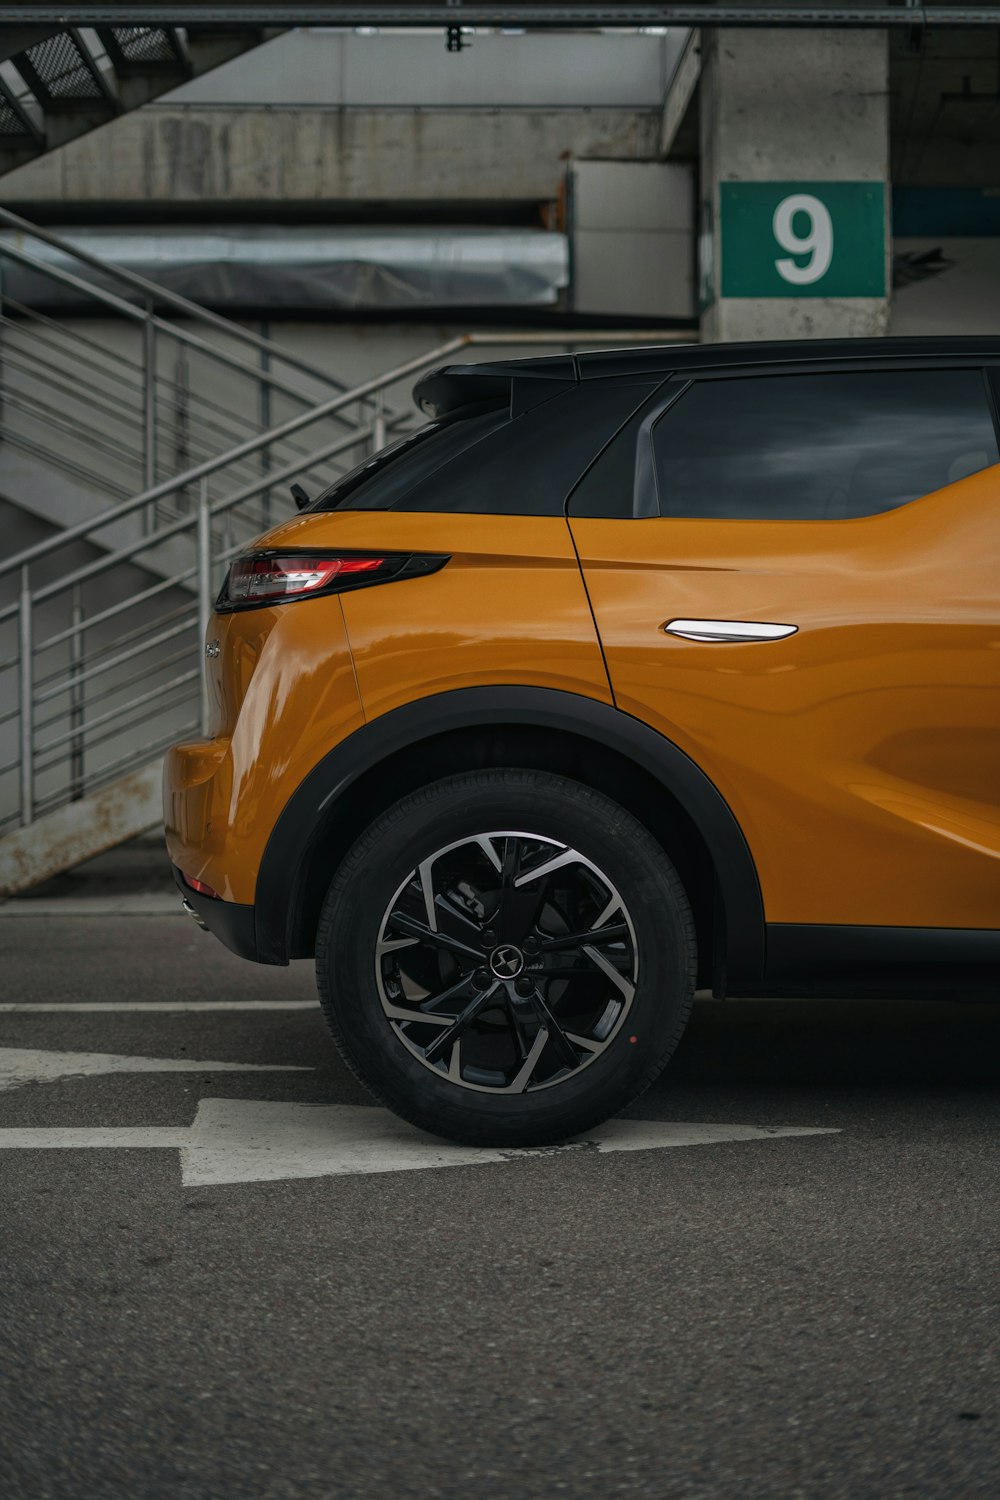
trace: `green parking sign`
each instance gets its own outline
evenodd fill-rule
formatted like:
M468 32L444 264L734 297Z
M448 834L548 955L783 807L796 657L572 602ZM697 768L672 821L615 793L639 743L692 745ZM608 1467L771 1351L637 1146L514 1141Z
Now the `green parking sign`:
M728 182L720 184L721 274L722 296L759 298L820 297L880 297L885 295L885 196L882 182Z

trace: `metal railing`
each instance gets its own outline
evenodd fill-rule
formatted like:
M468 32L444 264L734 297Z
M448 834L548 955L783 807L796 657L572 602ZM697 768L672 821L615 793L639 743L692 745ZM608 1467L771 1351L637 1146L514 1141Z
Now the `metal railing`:
M387 436L385 393L422 371L479 346L578 346L649 341L649 334L626 331L603 335L559 333L473 334L463 335L335 396L110 508L0 562L0 582L16 576L17 596L0 609L0 832L23 825L155 758L173 741L207 729L207 681L201 644L225 567L262 528L261 496L303 477L313 479L362 444L366 453L382 448ZM246 462L293 436L305 438L304 450L263 474L247 479ZM333 435L324 424L351 408L371 414L366 425ZM165 499L193 493L197 499L189 509L159 506ZM127 528L140 514L153 517L147 530ZM17 793L3 798L12 778ZM1 649L5 631L11 654Z
M296 415L309 411L325 397L345 392L344 382L271 340L129 270L106 263L83 248L0 207L0 224L14 233L0 240L0 432L7 453L19 453L46 473L75 484L81 502L101 509L107 501L125 499ZM253 477L308 451L284 437L256 450L245 476ZM349 402L330 418L338 435L370 425L374 413L370 403L351 412ZM68 298L90 316L69 324L58 313ZM193 498L178 491L173 498L174 512Z

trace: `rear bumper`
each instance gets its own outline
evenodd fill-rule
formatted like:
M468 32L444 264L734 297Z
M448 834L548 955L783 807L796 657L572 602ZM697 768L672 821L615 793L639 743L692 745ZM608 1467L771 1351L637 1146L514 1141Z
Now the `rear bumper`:
M172 866L174 878L181 896L197 917L200 923L234 953L243 958L259 962L256 939L254 907L205 896L191 889L178 867Z

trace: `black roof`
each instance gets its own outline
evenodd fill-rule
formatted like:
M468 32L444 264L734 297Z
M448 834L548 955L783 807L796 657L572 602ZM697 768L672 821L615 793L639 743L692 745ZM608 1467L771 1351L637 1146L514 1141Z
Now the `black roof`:
M691 344L589 352L578 356L580 378L677 370L682 371L756 364L769 366L805 362L819 364L875 359L923 360L927 359L1000 360L1000 333L994 337L926 337L766 341L723 344Z
M428 414L439 416L482 402L499 404L512 396L522 410L561 387L589 379L628 376L653 376L756 365L773 369L787 364L834 365L841 361L1000 362L1000 335L983 337L911 337L823 340L765 341L724 344L666 344L591 351L500 361L454 364L431 371L418 381L413 392L417 402Z

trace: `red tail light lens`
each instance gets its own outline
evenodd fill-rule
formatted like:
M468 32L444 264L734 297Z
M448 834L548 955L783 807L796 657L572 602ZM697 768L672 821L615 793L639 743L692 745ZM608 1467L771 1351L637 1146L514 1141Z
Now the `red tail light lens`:
M307 598L407 577L435 572L449 561L449 556L438 554L323 552L259 552L244 554L233 562L216 606L221 611L244 609Z
M227 584L229 599L234 604L298 597L325 589L336 579L344 575L371 574L383 568L386 560L380 557L271 556L242 558L235 561L231 568Z

